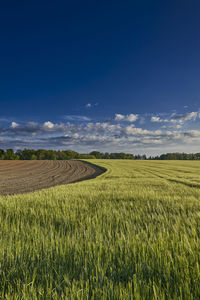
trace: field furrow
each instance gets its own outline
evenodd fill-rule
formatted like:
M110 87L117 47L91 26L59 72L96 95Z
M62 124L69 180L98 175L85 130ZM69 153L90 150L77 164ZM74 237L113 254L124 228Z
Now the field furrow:
M78 181L85 179L93 178L99 175L103 172L102 169L82 161L0 161L0 195L16 194L29 192L62 184L72 183Z

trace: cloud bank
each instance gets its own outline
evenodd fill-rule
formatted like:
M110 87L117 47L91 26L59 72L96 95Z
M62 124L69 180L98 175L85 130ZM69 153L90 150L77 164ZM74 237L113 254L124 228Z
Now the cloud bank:
M172 114L165 118L153 115L149 117L149 120L145 120L145 127L141 125L140 119L145 117L137 114L131 114L125 115L119 114L115 114L114 118L109 121L95 122L86 117L80 116L71 116L66 118L67 122L54 122L47 120L44 122L27 122L11 121L6 127L4 123L0 128L0 148L9 148L20 149L27 148L64 149L72 149L82 152L88 152L96 149L105 152L117 152L121 151L135 153L157 154L170 151L189 152L198 152L200 143L200 133L199 126L200 116L199 112L192 112L184 114ZM152 128L151 124L155 125ZM190 126L185 126L190 123Z
M191 113L182 114L178 114L174 113L168 118L163 119L158 116L152 116L151 118L151 122L164 123L177 123L182 124L186 121L190 121L191 120L195 121L198 118L200 118L200 113L198 112L189 112Z

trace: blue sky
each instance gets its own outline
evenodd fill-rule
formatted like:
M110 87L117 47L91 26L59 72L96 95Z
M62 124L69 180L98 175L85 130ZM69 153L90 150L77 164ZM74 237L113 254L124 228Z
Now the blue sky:
M200 143L200 83L200 1L103 1L53 1L3 1L0 6L0 148L32 148L73 149L84 153L92 150L155 154L173 151L198 152Z

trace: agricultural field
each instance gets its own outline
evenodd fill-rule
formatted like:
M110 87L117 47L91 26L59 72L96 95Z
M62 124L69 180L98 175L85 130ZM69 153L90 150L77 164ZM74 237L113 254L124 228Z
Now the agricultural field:
M70 183L93 178L103 173L103 170L97 166L93 166L85 162L72 160L60 161L53 160L51 161L47 160L20 161L14 160L0 161L0 195L16 194L20 193L33 192L31 191L47 188L53 186Z
M122 160L91 160L90 162L106 168L106 172L93 179L66 185L62 185L25 194L0 196L0 299L119 299L123 300L134 299L200 299L200 161L144 161Z

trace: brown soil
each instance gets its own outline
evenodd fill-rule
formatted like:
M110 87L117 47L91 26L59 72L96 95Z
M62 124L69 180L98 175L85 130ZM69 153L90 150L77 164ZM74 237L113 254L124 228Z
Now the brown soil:
M103 169L99 167L92 164L81 161L70 160L66 161L44 161L0 161L0 195L16 194L30 192L53 186L70 183L93 178L103 173Z

